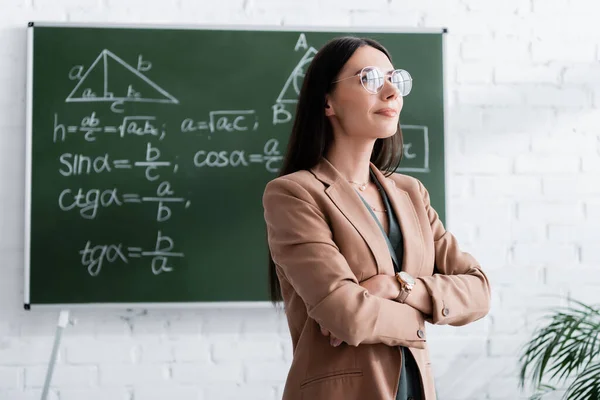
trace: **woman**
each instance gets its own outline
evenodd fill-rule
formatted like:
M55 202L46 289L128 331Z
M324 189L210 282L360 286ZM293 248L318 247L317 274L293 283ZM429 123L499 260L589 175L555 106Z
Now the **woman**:
M484 317L489 310L490 290L487 278L472 255L460 251L456 239L445 230L430 202L427 190L416 178L394 173L400 162L402 141L399 120L404 95L409 93L412 82L407 71L394 70L388 51L373 40L345 37L332 40L317 53L307 71L299 97L296 116L281 174L267 185L263 199L271 259L270 266L271 297L274 302L283 300L293 344L294 353L283 396L284 400L414 399L431 400L436 398L426 339L424 323L463 325Z

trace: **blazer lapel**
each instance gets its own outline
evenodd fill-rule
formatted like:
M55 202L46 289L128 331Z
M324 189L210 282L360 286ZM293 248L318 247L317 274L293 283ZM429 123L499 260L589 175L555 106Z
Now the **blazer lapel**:
M319 179L330 186L324 190L328 196L364 239L371 251L376 262L378 273L393 273L393 265L385 239L382 232L377 223L373 218L354 189L329 161L323 158L311 171Z
M394 180L386 177L371 163L371 167L387 194L393 209L399 222L402 234L404 247L402 265L402 269L414 277L418 277L422 266L425 254L424 241L420 226L418 222L417 215L412 202L408 193L402 189L397 187Z

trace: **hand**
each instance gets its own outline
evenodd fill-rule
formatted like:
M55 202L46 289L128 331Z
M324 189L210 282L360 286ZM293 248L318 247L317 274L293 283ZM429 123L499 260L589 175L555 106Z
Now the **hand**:
M329 331L325 328L323 328L319 323L319 325L321 332L324 336L329 337L331 346L336 347L340 345L340 344L344 342L342 340L337 338Z
M410 295L406 298L405 303L410 306L421 312L428 317L432 315L433 310L433 306L432 299L427 290L424 284L418 279L416 279L416 282L411 291Z
M376 275L366 280L359 283L363 287L372 295L383 298L387 299L392 300L396 299L399 294L400 290L400 286L398 281L394 276L384 275Z

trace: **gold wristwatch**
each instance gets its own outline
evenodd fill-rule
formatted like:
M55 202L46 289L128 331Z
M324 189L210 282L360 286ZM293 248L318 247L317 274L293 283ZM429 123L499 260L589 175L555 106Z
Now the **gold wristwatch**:
M406 299L410 293L415 284L414 278L409 274L403 271L396 273L396 278L400 284L400 292L396 300L401 303L404 303Z

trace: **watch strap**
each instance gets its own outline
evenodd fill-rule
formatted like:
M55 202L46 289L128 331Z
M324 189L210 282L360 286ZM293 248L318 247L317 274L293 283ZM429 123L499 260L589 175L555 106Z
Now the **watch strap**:
M400 291L398 295L395 300L403 304L410 293L410 290L407 289L407 285L402 278L401 279L400 273L396 273L396 280L399 282L400 286Z
M410 293L411 292L407 291L401 284L401 287L400 292L396 300L401 303L405 303L406 298L407 298Z

